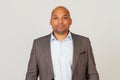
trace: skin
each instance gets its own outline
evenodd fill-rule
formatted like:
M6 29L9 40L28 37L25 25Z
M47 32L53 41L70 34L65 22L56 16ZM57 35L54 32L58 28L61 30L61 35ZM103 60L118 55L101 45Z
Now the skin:
M71 19L69 11L64 7L63 6L59 6L57 7L52 11L51 16L50 23L52 27L53 31L53 33L56 38L57 39L61 41L65 39L69 31L70 26L72 23L72 19Z

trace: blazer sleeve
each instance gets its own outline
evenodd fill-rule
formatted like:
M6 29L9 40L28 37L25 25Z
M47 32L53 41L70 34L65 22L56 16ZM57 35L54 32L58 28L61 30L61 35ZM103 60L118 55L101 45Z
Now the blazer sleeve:
M34 40L33 45L31 52L30 59L29 60L27 72L25 80L37 80L39 72L38 71L38 67L36 57L36 42Z
M87 42L88 42L87 48L88 46L87 50L88 54L88 60L87 73L87 80L99 80L99 76L97 70L96 71L96 66L93 53L92 50L91 44L89 38Z

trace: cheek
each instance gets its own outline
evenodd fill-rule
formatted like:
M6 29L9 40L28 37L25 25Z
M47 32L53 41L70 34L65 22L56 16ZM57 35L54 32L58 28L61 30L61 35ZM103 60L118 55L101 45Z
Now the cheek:
M65 21L64 20L64 24L69 25L71 25L71 21L67 21L69 20Z
M64 24L69 27L71 24L67 22L67 23Z
M52 26L53 25L55 25L59 22L55 21L51 21Z

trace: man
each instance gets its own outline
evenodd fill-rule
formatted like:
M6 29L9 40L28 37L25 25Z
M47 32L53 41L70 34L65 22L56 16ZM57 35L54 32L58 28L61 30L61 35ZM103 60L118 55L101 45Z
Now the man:
M46 36L44 36L35 40L34 41L28 66L28 70L26 76L26 80L37 80L37 79L39 75L40 80L99 80L99 77L97 72L95 63L92 51L90 42L88 38L78 35L75 34L69 31L70 26L72 23L72 19L71 19L69 11L65 7L61 6L58 6L52 11L51 16L50 23L52 27L53 31L52 33Z

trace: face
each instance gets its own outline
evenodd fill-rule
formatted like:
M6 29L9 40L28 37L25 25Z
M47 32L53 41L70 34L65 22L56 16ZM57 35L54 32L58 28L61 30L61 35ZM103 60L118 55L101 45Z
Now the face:
M70 25L71 25L72 21L70 17L69 12L64 8L58 8L54 9L51 15L51 18L50 23L53 29L53 32L59 34L63 34L68 33Z

